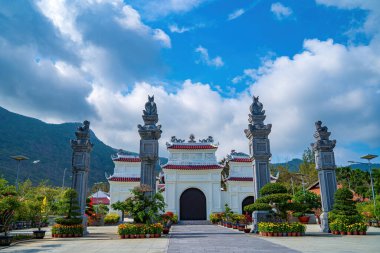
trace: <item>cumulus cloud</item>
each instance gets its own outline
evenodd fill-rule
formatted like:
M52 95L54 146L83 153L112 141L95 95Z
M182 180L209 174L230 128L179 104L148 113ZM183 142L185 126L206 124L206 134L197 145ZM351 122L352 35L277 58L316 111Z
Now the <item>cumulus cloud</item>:
M131 150L138 150L139 140L137 129L137 124L142 123L142 110L149 94L154 94L159 116L159 122L162 126L163 133L160 141L161 155L167 155L165 144L173 135L187 140L191 132L199 139L212 135L221 143L217 154L221 158L230 152L231 148L238 148L246 150L248 141L245 137L243 130L247 124L248 112L251 99L247 93L240 94L238 98L232 99L223 98L218 92L212 90L209 84L195 83L187 79L176 92L168 92L161 86L154 86L147 83L137 83L129 93L124 95L119 92L115 92L105 88L95 88L87 100L94 106L101 117L94 120L92 125L99 136L108 143L112 143L116 147L121 147Z
M291 8L285 6L279 2L278 2L271 4L271 11L275 16L278 20L281 20L290 16L293 12Z
M210 58L209 54L207 49L201 46L200 46L195 49L195 52L199 53L200 57L200 61L209 66L212 66L217 68L219 67L221 67L225 64L220 56L216 56L215 58Z
M228 20L232 20L237 18L244 14L245 12L245 10L243 9L238 9L228 15Z
M3 105L10 109L15 108L20 113L52 121L77 120L93 113L93 109L86 100L94 86L104 86L119 90L126 90L137 81L146 80L159 77L164 70L159 51L164 47L171 47L170 37L160 29L149 27L142 22L139 13L129 5L124 4L122 0L106 1L55 1L40 0L38 1L12 1L8 3L0 4L0 28L2 32L0 36L0 70L1 74L0 85L0 96Z

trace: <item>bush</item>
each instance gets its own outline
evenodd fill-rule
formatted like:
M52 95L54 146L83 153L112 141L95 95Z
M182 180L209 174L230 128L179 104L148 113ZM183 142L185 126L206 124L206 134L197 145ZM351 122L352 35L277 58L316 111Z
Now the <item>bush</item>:
M80 223L80 225L65 225L57 224L53 226L51 231L53 235L54 234L71 234L69 235L77 234L82 235L83 233L83 227Z
M312 192L308 191L304 191L302 190L297 192L296 192L293 198L293 202L298 204L302 205L303 211L305 213L311 213L312 211L312 209L316 209L321 207L321 201L320 197L316 194Z
M352 192L346 188L342 188L337 190L334 196L335 198L335 202L333 206L333 210L328 215L330 226L330 230L336 229L335 227L331 227L331 224L339 224L339 231L347 231L347 226L357 223L362 223L364 217L360 215L356 208L354 201L352 200L353 196Z
M271 183L264 185L260 190L261 197L262 196L264 196L272 194L283 193L287 193L287 190L285 186L279 183Z
M222 221L222 214L220 213L211 213L209 217L211 222L214 223L216 223Z
M278 203L287 202L287 201L292 199L292 197L290 194L286 193L274 193L276 194L272 194L268 195L258 198L256 202L259 203L270 203L270 202L274 203Z
M56 218L55 221L57 224L64 225L77 225L82 223L82 218Z
M298 222L292 223L286 223L288 222L283 223L263 222L259 222L258 225L258 231L261 232L271 232L278 233L278 232L282 233L293 232L297 232L304 233L306 230L306 226L303 224Z
M159 193L154 194L151 198L145 195L146 190L147 191L146 187L135 187L132 191L132 197L129 197L125 202L125 209L132 217L136 223L152 223L158 221L160 217L159 213L164 211L165 205L163 196Z
M115 224L119 222L120 218L120 216L118 214L114 213L109 213L111 214L107 214L104 219L104 223L107 224Z
M147 224L135 224L127 223L125 224L120 224L118 227L118 234L121 235L125 235L150 234L161 234L163 230L163 227L161 223Z
M248 205L244 207L244 211L246 211L250 213L252 213L254 211L269 211L273 208L268 204L264 203L255 203Z

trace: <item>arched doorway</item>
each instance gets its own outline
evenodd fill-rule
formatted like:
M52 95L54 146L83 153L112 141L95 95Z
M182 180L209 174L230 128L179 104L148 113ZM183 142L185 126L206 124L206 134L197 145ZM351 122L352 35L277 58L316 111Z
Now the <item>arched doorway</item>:
M246 206L254 203L254 198L253 196L249 196L245 198L242 202L242 214L245 214L244 207Z
M180 220L206 220L206 198L202 191L198 189L194 188L189 188L182 193L180 199Z

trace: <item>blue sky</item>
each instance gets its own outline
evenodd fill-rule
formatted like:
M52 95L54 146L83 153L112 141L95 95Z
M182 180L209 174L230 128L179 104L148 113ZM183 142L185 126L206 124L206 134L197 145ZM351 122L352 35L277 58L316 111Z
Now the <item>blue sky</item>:
M313 140L314 122L320 120L330 128L332 138L337 140L336 157L338 165L346 164L346 160L357 160L362 155L368 153L380 154L380 32L380 2L375 0L305 0L301 1L193 0L101 0L63 1L36 0L0 1L0 106L15 112L53 123L89 120L94 131L107 145L133 151L138 151L137 124L142 123L141 113L148 94L154 94L163 130L160 153L167 156L164 143L174 135L184 139L192 133L199 139L212 135L220 144L217 155L220 159L233 149L248 153L248 141L243 132L248 123L247 116L252 94L258 95L266 110L268 123L272 123L271 145L274 162L281 162L300 156Z

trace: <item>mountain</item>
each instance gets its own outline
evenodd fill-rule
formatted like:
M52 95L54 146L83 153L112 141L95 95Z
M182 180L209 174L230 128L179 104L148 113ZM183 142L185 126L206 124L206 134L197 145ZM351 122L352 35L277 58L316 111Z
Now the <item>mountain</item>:
M276 168L280 166L287 168L291 172L298 172L300 164L302 164L303 161L300 159L296 158L284 163L278 163L270 164L275 168Z
M17 170L17 162L9 157L16 155L23 155L31 159L20 162L19 176L19 180L31 179L33 183L37 183L42 180L48 180L50 184L61 186L63 181L64 170L67 168L65 175L65 186L71 185L71 162L72 150L70 144L70 140L75 138L75 132L80 123L48 124L39 120L10 112L5 109L0 107L0 175L4 176L10 183L15 183ZM110 175L113 171L114 164L111 159L111 155L116 153L117 150L105 144L97 138L93 131L91 134L91 142L95 145L91 154L91 164L89 176L89 182L91 186L94 182L105 181L105 171ZM132 155L137 153L130 152Z
M359 169L364 171L368 171L369 167L368 164L359 163L355 163L348 166L352 169ZM375 164L371 164L371 169L380 168L380 164L378 163L373 163Z

